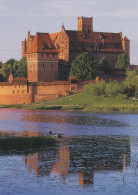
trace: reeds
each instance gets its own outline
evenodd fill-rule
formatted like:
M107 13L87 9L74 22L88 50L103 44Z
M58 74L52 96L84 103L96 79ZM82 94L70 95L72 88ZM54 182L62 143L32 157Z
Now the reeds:
M13 151L17 152L20 151L26 151L36 149L52 146L55 146L56 144L56 140L53 138L43 136L33 137L22 137L18 136L20 137L14 136L16 137L12 136L14 137L8 137L0 138L0 152Z

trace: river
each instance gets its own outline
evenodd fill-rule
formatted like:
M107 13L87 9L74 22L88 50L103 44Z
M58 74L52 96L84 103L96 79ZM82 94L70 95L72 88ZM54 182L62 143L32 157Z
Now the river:
M16 195L20 194L31 195L44 195L42 194L54 195L93 194L106 195L115 194L138 194L138 113L129 113L107 112L103 113L93 112L74 112L54 111L15 109L8 109L0 108L0 135L10 135L35 136L48 134L48 132L63 134L62 138L59 139L58 146L54 147L43 148L39 151L31 151L27 153L15 153L4 154L0 150L0 195Z

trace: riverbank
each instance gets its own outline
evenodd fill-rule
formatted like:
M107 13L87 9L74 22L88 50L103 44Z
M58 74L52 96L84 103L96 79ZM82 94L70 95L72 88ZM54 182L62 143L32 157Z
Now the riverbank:
M119 96L115 98L111 97L97 96L92 96L88 93L87 92L83 92L81 93L72 95L64 97L57 98L47 101L37 102L29 104L15 105L9 105L1 106L5 108L8 107L20 108L29 109L33 109L52 110L58 110L73 111L77 110L82 111L129 111L138 111L138 99L131 98L127 98L122 96Z

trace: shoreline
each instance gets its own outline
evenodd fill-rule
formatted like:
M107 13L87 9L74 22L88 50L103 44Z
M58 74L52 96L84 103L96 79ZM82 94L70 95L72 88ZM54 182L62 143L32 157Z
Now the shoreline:
M76 105L77 106L73 105L40 105L42 106L37 105L37 106L32 104L26 105L28 104L22 105L24 104L21 104L17 105L6 105L0 106L0 108L7 108L24 109L28 109L35 110L33 109L42 110L48 110L65 111L80 111L85 112L83 111L100 112L132 112L138 112L138 105L107 105L88 105L90 106Z

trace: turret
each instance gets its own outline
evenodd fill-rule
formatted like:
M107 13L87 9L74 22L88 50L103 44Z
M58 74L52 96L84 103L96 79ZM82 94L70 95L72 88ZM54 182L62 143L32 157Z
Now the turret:
M9 83L12 83L13 79L12 69L10 67L10 72L8 80Z
M22 41L22 57L26 55L27 48L27 44L26 37L24 41Z
M126 37L122 38L122 46L125 53L128 57L129 61L130 59L130 40L125 36Z

